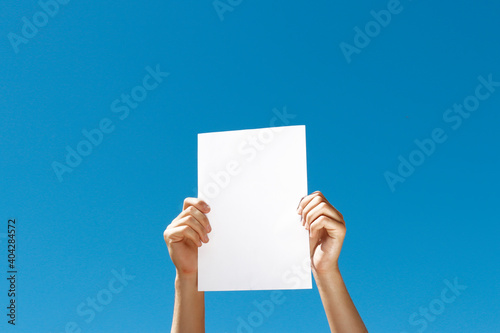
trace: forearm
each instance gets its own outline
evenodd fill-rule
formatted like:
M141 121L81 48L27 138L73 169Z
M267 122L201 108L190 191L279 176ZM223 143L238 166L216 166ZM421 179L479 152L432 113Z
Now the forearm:
M332 333L363 333L368 332L349 294L343 280L338 268L325 273L320 273L314 272L314 276L316 281L329 324Z
M175 282L175 298L173 319L171 333L205 333L205 315L204 292L198 292L197 280L197 276L180 276L177 274Z

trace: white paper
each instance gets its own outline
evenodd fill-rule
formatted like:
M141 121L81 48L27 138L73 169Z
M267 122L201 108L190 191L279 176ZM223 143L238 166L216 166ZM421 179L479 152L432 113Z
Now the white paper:
M296 210L301 198L307 195L307 174L305 125L198 134L198 197L206 201L211 207L211 212L207 214L213 231L209 234L210 242L199 247L198 272L198 290L203 291L290 289L312 289L308 231L303 228Z

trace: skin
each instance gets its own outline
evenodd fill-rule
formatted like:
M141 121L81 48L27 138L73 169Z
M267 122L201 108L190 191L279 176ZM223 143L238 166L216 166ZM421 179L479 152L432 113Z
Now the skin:
M346 231L345 221L341 213L331 205L321 192L317 191L301 199L297 208L297 213L301 216L302 226L309 231L312 272L316 282L330 327L331 332L340 333L361 333L368 332L347 290L339 270L338 261ZM185 198L183 210L171 223L164 232L164 237L171 258L176 268L174 312L171 333L190 333L205 332L205 316L204 293L198 291L197 280L198 248L209 241L208 235L212 229L206 215L210 211L210 207L202 200L195 198Z

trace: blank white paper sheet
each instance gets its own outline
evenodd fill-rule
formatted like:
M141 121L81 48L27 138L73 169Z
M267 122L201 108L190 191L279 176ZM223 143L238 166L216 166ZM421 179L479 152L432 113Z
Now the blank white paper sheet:
M308 231L302 225L296 209L302 197L307 196L307 174L305 126L301 125L198 134L198 197L206 201L211 207L211 212L207 216L213 229L209 235L210 241L198 249L198 290L203 291L293 289L312 289Z

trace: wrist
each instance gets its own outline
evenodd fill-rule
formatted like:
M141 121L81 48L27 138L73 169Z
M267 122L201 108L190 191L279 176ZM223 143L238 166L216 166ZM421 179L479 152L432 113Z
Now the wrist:
M188 274L177 271L176 274L175 283L176 287L185 286L193 286L197 288L198 284L198 278L197 273L188 273Z
M313 275L318 285L319 284L330 282L335 280L342 279L341 273L337 264L328 269L317 270L313 266L312 271Z
M338 261L336 261L331 263L325 264L320 264L316 265L312 264L312 270L313 274L320 276L329 275L329 274L338 273L339 275L340 271Z

